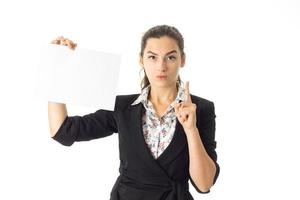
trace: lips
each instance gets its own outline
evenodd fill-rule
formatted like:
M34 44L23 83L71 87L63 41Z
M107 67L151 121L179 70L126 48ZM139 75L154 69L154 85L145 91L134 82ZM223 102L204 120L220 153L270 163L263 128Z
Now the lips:
M157 78L166 78L168 76L164 75L158 75Z

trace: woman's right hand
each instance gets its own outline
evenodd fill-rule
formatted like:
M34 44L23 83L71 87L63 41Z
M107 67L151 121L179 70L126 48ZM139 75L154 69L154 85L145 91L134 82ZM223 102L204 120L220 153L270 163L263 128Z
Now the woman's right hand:
M63 45L64 45L69 47L70 49L75 50L75 49L77 45L77 44L73 42L73 41L63 37L64 36L60 36L58 37L50 43L54 44Z

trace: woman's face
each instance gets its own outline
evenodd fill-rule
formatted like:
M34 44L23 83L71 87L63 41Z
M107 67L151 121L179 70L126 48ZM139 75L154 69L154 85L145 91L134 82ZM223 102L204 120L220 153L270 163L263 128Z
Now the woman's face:
M159 38L149 38L147 41L143 57L140 58L140 63L141 67L143 67L151 85L157 87L171 87L175 85L178 78L179 69L184 66L185 61L185 57L182 57L178 46L175 40L166 36Z

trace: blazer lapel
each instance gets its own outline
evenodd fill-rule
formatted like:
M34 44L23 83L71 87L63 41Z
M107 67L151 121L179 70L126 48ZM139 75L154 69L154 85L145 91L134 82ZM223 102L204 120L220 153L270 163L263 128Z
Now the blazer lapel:
M140 157L143 161L149 163L151 167L152 165L159 168L165 172L161 167L162 167L167 164L173 160L183 151L187 144L186 137L182 126L176 117L176 125L174 135L171 141L171 142L161 155L156 159L153 157L145 141L143 133L142 122L142 118L144 110L145 109L141 103L134 106L132 108L132 118L135 123L132 123L134 127L133 128L134 132L137 133L137 138L136 136L137 141L134 141L132 145L137 145L138 147L139 152L137 152L140 156Z
M158 163L159 161L161 165L167 165L175 159L185 148L187 144L187 140L182 126L176 117L176 125L174 135L172 140L171 141L171 142L163 152L157 159Z

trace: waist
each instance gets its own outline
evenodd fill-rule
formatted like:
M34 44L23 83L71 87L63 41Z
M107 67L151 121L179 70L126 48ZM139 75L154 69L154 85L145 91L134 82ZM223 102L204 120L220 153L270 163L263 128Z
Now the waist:
M120 183L133 187L137 189L148 190L153 190L168 191L172 190L179 191L186 191L189 189L189 185L187 180L183 181L173 180L167 177L165 178L160 178L148 177L150 178L137 179L136 177L132 177L125 173L121 173L123 174L120 174Z

